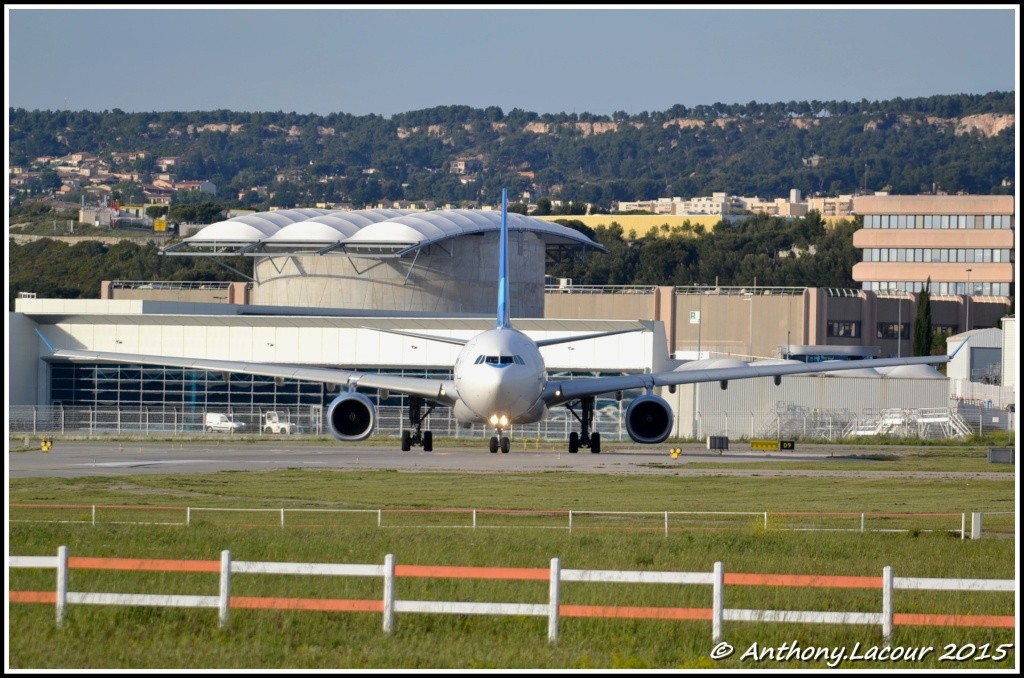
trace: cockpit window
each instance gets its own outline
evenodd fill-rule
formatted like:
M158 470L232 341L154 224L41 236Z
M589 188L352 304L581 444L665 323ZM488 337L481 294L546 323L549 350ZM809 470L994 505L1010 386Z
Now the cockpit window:
M513 364L525 365L524 361L519 355L489 356L480 355L475 359L474 364L508 365Z

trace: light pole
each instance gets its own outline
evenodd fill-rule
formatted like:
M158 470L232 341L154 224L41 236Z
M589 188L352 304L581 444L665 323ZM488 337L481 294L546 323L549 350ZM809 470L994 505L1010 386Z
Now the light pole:
M902 303L903 297L901 293L898 300L898 314L897 337L897 357L901 357L902 331Z
M701 360L701 342L702 320L702 295L700 287L698 285L698 300L699 304L698 317L698 333L697 356L697 360Z
M966 271L967 275L967 288L966 317L966 331L970 331L970 306L972 289L971 288L971 275L972 269L967 267Z
M748 325L748 357L752 357L752 320L753 296L746 296L745 301L750 303L748 318L749 316Z

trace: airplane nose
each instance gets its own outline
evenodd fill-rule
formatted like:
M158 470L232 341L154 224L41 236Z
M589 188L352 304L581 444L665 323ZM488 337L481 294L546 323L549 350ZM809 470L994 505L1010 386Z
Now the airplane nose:
M460 385L460 394L473 411L485 419L494 414L505 414L510 417L520 414L526 401L532 401L527 390L527 385L522 383L513 366L505 367L482 366L471 378L468 389Z

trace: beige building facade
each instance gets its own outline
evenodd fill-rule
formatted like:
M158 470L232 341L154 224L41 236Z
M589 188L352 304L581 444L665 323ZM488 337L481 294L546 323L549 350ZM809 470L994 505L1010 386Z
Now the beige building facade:
M863 227L854 234L853 245L863 251L862 261L854 266L852 276L867 292L921 292L930 279L932 295L970 295L973 299L998 298L1008 303L1015 295L1014 263L1015 259L1015 212L1013 196L876 196L859 196L854 199L854 212L863 217Z

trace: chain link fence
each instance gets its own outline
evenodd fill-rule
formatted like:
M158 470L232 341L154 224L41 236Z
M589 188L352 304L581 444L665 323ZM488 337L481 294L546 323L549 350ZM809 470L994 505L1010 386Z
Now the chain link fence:
M308 406L288 409L236 408L110 407L14 406L9 408L9 435L116 436L210 436L239 435L269 437L288 435L317 436L330 435L321 406ZM848 411L821 411L804 408L788 408L770 413L736 412L698 413L695 440L704 440L707 436L724 435L734 439L772 438L833 441L854 436L883 435L925 439L954 438L1016 429L1015 412L985 408L967 409L961 408L899 411L900 426L894 425L891 411L855 414ZM580 424L566 406L553 408L546 419L538 423L511 427L512 439L565 441ZM423 430L431 430L436 437L481 439L493 434L491 428L480 424L464 429L452 416L451 408L436 407L423 422ZM624 415L628 403L620 402L595 409L592 429L609 441L629 441ZM413 430L405 408L398 406L378 407L374 436L397 437L405 430ZM225 414L240 426L229 432L207 428L207 414ZM274 421L288 426L269 426L268 413L275 413Z
M129 435L161 437L178 435L182 437L240 435L272 438L287 435L321 436L331 434L324 419L324 408L315 406L278 410L229 408L203 409L161 407L127 408L40 406L15 406L9 408L9 434L14 435L110 436ZM560 407L552 411L546 420L534 424L511 427L510 435L516 439L567 440L571 431L578 430L579 424L566 408ZM493 433L489 426L479 425L463 428L452 415L451 408L436 407L424 421L422 430L431 430L436 437L481 438ZM604 439L621 441L629 439L623 419L625 406L595 409L592 430L600 432ZM378 407L374 435L398 437L405 430L413 430L405 408L398 406ZM230 431L208 430L206 414L224 414L241 426ZM289 427L267 427L267 412L276 412L278 422L287 422Z

